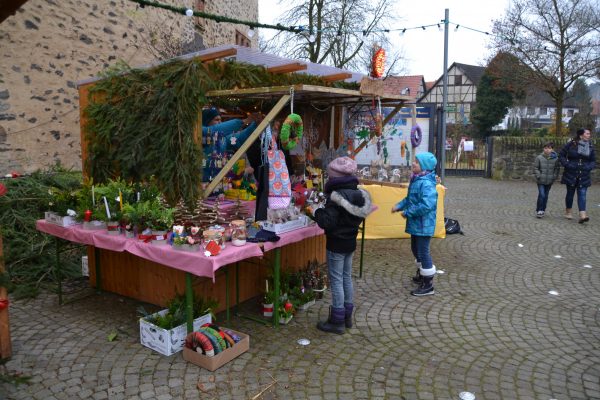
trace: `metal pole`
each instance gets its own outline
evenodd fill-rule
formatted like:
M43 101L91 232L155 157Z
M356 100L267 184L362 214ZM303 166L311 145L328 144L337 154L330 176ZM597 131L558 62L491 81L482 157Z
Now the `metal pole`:
M55 278L57 282L58 297L59 305L63 305L62 279L62 274L60 262L60 245L59 238L55 236L55 248L56 254L55 263Z
M446 158L445 154L446 132L446 115L448 96L447 97L448 85L448 47L449 25L449 9L445 9L444 30L444 55L443 78L443 97L441 125L441 139L443 151L441 153L441 158L440 162L441 166L441 175L440 177L443 184L445 181L445 174Z

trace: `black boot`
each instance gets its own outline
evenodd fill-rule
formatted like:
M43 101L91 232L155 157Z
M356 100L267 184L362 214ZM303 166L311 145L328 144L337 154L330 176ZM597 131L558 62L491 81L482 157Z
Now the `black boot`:
M416 275L412 277L412 282L415 284L421 285L423 282L423 278L421 274L420 275L420 270L421 269L417 268Z
M351 303L344 303L345 313L345 327L349 329L352 328L352 320L353 304Z
M336 308L330 307L330 315L327 321L318 323L317 328L322 331L330 333L343 334L345 331L344 323L345 324L345 308Z
M433 284L433 276L424 276L423 278L423 282L420 287L412 291L411 292L412 295L417 296L422 296L433 295L435 294Z

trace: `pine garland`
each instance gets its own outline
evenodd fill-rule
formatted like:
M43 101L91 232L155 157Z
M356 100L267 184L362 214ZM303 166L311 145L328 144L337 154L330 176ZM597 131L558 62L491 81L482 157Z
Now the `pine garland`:
M173 60L150 69L133 69L126 66L107 72L104 79L96 83L89 91L89 104L84 111L87 122L85 131L88 144L87 171L94 181L100 183L120 177L126 181L144 183L154 178L169 205L175 205L182 198L191 210L201 195L201 171L202 153L199 143L194 142L194 128L202 108L207 102L206 93L211 90L287 85L303 83L324 86L333 86L319 77L303 74L270 74L264 67L231 61L204 63L197 58L186 60ZM337 84L333 85L357 88L356 84Z

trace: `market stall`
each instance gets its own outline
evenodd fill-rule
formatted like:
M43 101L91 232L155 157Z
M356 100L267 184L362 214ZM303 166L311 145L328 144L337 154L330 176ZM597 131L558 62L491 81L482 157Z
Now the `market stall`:
M224 210L217 205L210 209L206 202L216 192L227 192L236 179L227 175L238 167L240 159L259 141L268 143L277 123L283 124L278 138L283 138L289 118L295 126L284 143L293 159L289 166L290 184L294 185L292 208L301 212L303 203L320 201L325 167L335 156L353 154L356 132L347 130L345 121L354 108L377 103L371 123L372 134L362 138L369 142L409 98L402 96L377 96L352 88L332 87L331 82L346 79L347 74L317 78L281 74L258 67L243 66L217 60L229 54L213 54L164 64L147 70L131 70L125 74L115 74L108 78L80 83L82 161L88 178L83 197L92 197L77 213L87 221L101 216L108 225L100 232L91 232L75 227L55 229L40 221L37 228L52 235L88 245L90 283L98 288L163 306L176 294L185 292L188 303L188 330L192 326L191 299L193 293L218 298L221 310L262 293L266 277L272 275L275 294L274 324L277 320L279 293L279 277L281 270L297 270L312 262L323 263L325 259L325 241L321 230L314 226L306 226L307 218L282 212L269 213L265 221L279 237L279 241L267 241L263 244L244 242L238 248L224 242L223 227L217 224L233 225L237 221L218 217ZM224 145L235 150L226 156L204 153L204 159L197 150L223 140L202 123L202 105L214 105L232 114L248 114L252 107L264 115L237 144L234 136L226 136ZM178 218L179 225L168 224L169 234L129 230L141 206L147 203L139 188L153 180L157 181L162 199L182 210ZM207 162L209 155L217 167L206 183L201 183L202 162ZM253 87L247 83L261 80L280 85ZM186 238L190 240L193 251L188 254L174 248L187 245ZM100 197L94 183L110 182ZM393 110L384 119L379 111L382 105ZM118 186L121 180L136 183L136 188ZM165 235L168 244L155 246L149 243L162 240ZM278 229L290 224L297 230L290 232ZM247 229L255 225L237 217ZM235 265L235 278L230 280L230 266ZM102 216L103 209L102 200L106 208L107 219ZM209 211L213 212L214 218L203 218ZM226 87L228 82L234 89L213 89ZM115 221L129 218L129 224ZM161 207L152 200L152 207ZM181 83L187 78L189 85Z

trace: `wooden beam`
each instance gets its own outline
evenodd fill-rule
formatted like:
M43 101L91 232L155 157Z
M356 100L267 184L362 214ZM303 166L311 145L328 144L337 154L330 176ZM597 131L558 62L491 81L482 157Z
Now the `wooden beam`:
M307 65L303 63L296 62L294 63L290 63L276 66L267 68L267 71L274 74L280 74L298 71L307 69Z
M268 125L277 115L290 99L290 95L287 94L282 96L257 127L248 138L228 161L226 164L213 179L206 188L204 192L204 198L207 198L228 172L253 143L260 135Z
M321 79L326 80L324 81L329 82L342 81L353 77L351 73L338 73L336 74L326 75L321 77Z
M237 55L237 49L233 48L229 48L231 49L228 49L217 51L210 53L198 56L198 59L203 62L213 61L214 60L230 56Z

